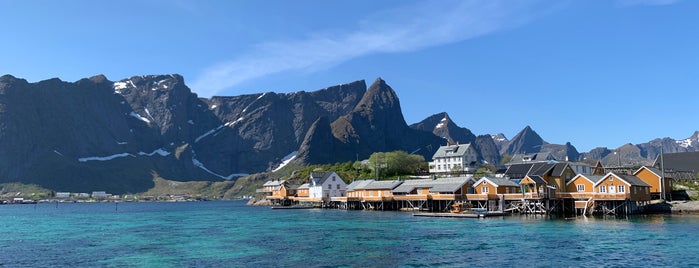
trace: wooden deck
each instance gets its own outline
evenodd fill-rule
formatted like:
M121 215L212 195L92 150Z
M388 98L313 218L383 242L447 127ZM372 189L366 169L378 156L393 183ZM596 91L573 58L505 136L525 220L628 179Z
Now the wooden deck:
M456 218L481 218L497 216L501 216L508 215L504 212L493 211L489 212L475 213L414 213L413 216L420 217L435 217Z

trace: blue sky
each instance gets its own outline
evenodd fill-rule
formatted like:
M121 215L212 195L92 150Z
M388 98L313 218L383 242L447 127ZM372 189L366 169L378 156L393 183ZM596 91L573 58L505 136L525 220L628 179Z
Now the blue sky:
M422 1L393 0L375 1L206 1L162 0L123 1L34 1L0 0L0 74L11 74L33 82L58 77L69 82L102 73L114 81L136 75L180 73L194 92L203 97L237 95L272 91L282 93L302 90L309 91L363 79L369 84L377 77L382 77L398 94L407 123L415 123L435 113L448 112L456 123L478 134L504 133L509 139L528 124L551 144L570 142L582 152L599 146L615 148L627 143L641 143L657 137L686 138L698 129L696 108L699 80L699 1L653 0L565 1L500 1L496 0Z

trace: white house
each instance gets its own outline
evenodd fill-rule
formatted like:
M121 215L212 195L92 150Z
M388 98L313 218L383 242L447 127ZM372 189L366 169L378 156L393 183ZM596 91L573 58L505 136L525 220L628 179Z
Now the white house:
M461 172L475 170L477 162L477 153L471 144L457 144L455 145L440 146L433 156L433 162L429 162L429 172L433 174L440 173Z
M104 191L93 191L91 196L93 197L91 198L107 198L108 196L108 194Z
M68 192L57 192L55 195L56 198L68 198L70 197L70 193Z
M309 198L313 199L317 199L328 200L333 197L344 197L346 193L347 184L333 171L329 171L327 172L312 172L310 176L309 189Z

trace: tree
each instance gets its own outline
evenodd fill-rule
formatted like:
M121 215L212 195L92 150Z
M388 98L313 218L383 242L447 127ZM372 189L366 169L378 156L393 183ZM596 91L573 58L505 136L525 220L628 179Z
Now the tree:
M512 155L504 154L501 159L499 164L502 165L503 165L511 161L512 157Z
M474 174L474 178L477 179L494 174L497 170L498 169L493 166L492 166L483 165L479 167Z
M374 177L379 179L383 178L394 177L402 175L415 175L420 168L424 166L424 157L419 155L409 154L403 151L395 151L391 152L378 152L371 155L369 159L369 167L374 175Z

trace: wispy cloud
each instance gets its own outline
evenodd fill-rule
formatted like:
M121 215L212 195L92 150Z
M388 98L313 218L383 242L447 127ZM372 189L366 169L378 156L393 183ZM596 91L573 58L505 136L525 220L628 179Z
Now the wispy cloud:
M654 6L671 5L679 2L682 0L617 0L617 4L624 7L631 6L637 6L641 5L650 6Z
M305 39L264 43L257 45L255 49L233 60L215 65L205 70L191 85L202 96L208 97L246 81L285 71L316 71L328 68L357 57L378 53L393 53L408 52L465 40L522 24L539 14L546 11L549 7L540 5L538 1L501 1L497 0L479 1L462 0L458 1L425 1L412 5L376 12L357 24L356 30L344 33L322 34L315 34Z

